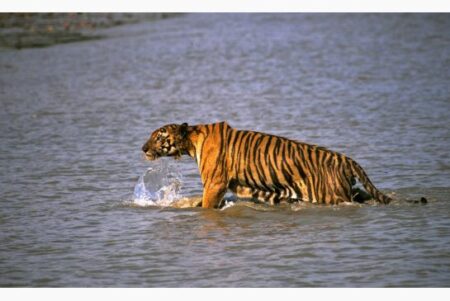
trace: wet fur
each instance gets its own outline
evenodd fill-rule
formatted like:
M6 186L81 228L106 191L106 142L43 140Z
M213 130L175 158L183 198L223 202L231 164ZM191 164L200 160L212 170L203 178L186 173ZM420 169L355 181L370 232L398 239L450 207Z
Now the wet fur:
M190 126L186 124L170 124L154 131L142 148L148 161L164 156L171 156L178 158L182 155L188 155L196 160L203 184L202 207L209 208L218 207L226 191L230 190L240 198L247 198L274 204L285 202L303 201L312 203L331 204L356 201L361 202L370 197L383 204L389 203L391 199L377 190L361 167L352 159L342 154L314 145L304 143L273 135L258 132L237 130L231 127L225 122L220 123ZM355 184L355 178L359 179L368 193L358 192L351 187Z

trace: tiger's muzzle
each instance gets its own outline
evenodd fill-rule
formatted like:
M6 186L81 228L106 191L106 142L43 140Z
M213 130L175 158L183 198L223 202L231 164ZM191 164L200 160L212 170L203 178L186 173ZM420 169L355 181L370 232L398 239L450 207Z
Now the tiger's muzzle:
M144 151L144 156L146 160L151 161L155 160L160 157L162 156L156 152L148 147L148 143L145 143L142 148L143 153Z

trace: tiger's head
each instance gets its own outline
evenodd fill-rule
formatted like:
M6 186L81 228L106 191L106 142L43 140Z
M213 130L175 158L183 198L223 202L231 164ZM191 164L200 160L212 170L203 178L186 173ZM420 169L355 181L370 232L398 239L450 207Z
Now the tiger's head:
M187 122L180 125L178 124L172 124L166 125L158 129L153 132L148 140L142 147L142 151L144 152L146 160L153 161L160 157L167 156L172 156L176 159L180 158L185 152L185 142L187 134L188 126Z

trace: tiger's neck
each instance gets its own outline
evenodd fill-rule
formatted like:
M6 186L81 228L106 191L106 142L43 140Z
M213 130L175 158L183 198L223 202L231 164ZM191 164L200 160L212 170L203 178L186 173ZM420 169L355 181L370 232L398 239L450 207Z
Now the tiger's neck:
M190 126L188 129L188 134L185 141L184 148L184 154L188 154L191 158L195 159L197 163L200 162L201 152L201 147L204 141L206 133L206 125L193 125L195 126Z
M202 146L204 143L206 138L212 134L212 132L220 126L225 129L232 129L225 121L220 123L210 124L204 124L192 126L188 127L188 133L187 138L184 145L184 154L188 154L191 157L195 159L198 164L202 155Z
M195 159L196 159L196 153L199 148L198 139L199 141L199 134L196 129L199 126L190 126L188 130L188 133L186 141L184 147L185 154L187 154L191 157Z

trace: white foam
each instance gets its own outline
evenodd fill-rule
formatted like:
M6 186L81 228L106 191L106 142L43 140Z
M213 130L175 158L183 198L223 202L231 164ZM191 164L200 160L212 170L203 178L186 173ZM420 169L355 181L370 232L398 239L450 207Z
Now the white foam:
M237 203L234 201L227 201L226 199L225 204L220 210L224 210L229 208L235 205Z

